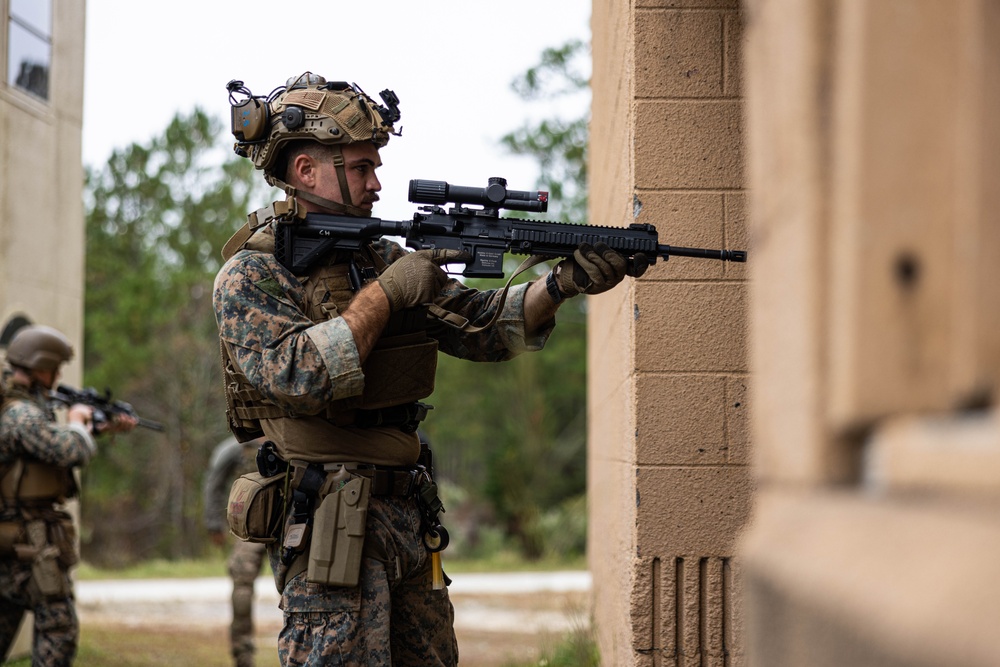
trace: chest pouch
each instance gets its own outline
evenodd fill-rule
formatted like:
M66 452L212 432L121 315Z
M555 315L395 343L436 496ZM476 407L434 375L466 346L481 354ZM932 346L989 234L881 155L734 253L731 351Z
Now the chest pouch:
M255 471L241 476L232 484L227 507L227 519L231 532L242 541L270 544L278 539L278 530L281 520L284 482L286 478L285 472L268 478Z

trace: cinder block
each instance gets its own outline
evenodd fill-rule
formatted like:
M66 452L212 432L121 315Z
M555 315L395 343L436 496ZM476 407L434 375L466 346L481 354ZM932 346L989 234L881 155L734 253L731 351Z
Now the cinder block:
M635 366L640 371L680 372L687 371L724 372L747 372L747 309L746 286L740 283L679 283L637 281L635 294L637 313L635 336Z
M635 180L637 188L658 189L739 189L743 187L743 144L741 106L737 100L713 100L709 101L652 101L638 102L636 106L635 137Z
M691 98L720 97L723 92L723 16L720 12L637 11L635 26L635 72L636 92L637 98Z
M693 554L709 557L728 557L734 553L737 538L750 516L753 485L750 468L737 466L699 466L695 467L642 467L637 470L636 484L637 496L637 542L640 556L654 554Z
M726 378L722 376L696 375L656 375L644 374L639 376L636 385L636 464L671 465L685 464L690 465L723 464L728 461L728 445L726 435Z
M641 208L634 222L652 224L657 228L660 244L694 247L721 248L723 242L724 195L720 193L688 192L640 192L635 195ZM660 260L644 275L643 279L719 279L724 277L724 263L710 260L679 257L671 257L667 262Z

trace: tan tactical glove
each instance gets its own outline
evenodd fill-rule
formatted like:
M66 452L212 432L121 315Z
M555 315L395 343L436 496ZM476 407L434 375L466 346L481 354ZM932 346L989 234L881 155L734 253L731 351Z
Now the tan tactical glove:
M626 275L640 277L648 267L648 259L643 253L637 253L631 261L612 249L601 241L593 246L585 243L578 246L573 257L562 260L555 268L555 281L561 296L570 297L583 293L588 294L599 294L612 288L623 280Z
M432 301L448 280L448 275L439 267L445 264L468 261L469 257L465 251L445 249L432 249L412 252L389 265L379 277L378 282L386 294L393 312Z

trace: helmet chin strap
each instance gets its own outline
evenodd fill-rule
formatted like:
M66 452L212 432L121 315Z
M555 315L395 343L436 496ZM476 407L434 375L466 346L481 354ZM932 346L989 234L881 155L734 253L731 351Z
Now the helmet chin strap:
M306 201L319 207L332 214L344 214L355 217L371 217L371 211L353 205L348 183L341 145L333 145L333 163L336 169L342 197L344 203L335 202L308 192L301 191L291 186L274 176L267 176L266 180L272 185L285 191L287 197L294 197Z

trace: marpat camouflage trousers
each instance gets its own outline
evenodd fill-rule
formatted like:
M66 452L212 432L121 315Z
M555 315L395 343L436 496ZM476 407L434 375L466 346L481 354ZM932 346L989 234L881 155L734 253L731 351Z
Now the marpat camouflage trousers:
M34 631L32 655L32 666L67 667L72 664L77 648L79 633L79 624L72 595L57 600L46 600L33 589L31 582L31 564L13 560L0 560L0 659L6 656L15 637L25 612L29 610L34 613ZM65 590L71 590L68 572L62 572L67 579Z
M371 496L369 503L365 549L358 587L341 587L307 583L304 571L286 583L282 596L285 623L277 642L282 666L451 667L458 664L458 649L453 627L454 611L446 589L432 590L431 557L422 543L420 514L414 498ZM272 566L277 551L272 549Z

